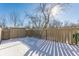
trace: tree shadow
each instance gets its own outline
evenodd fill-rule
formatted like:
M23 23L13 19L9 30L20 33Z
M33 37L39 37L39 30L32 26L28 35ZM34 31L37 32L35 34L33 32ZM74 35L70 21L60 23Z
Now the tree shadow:
M61 42L55 42L55 41L43 40L43 39L42 40L37 38L30 38L26 40L22 40L22 43L24 43L25 45L28 45L30 48L28 51L26 51L26 53L24 54L24 56L34 56L35 55L35 56L75 56L75 54L77 55L79 55L78 53L78 47L75 47L75 46L72 47L71 45L68 44L62 43ZM75 49L72 48L74 47ZM70 49L71 46L71 49ZM73 52L75 52L73 53ZM74 54L74 53L76 53ZM75 50L76 49L76 50Z
M42 56L52 56L53 54L54 53L49 53L49 51L52 52L53 50L51 42L52 43L51 41L42 40L34 38L30 38L27 40L23 40L20 42L24 43L24 44L29 46L31 48L23 55L26 56L31 56L35 54L35 55ZM51 47L51 51L50 49Z
M45 39L43 40L43 39L34 38L34 37L20 38L15 40L12 40L10 41L9 42L7 41L7 42L3 42L2 44L9 43L10 42L11 43L11 42L22 42L27 47L28 46L29 47L29 50L27 50L24 55L24 56L75 56L76 55L79 56L79 46L76 46L76 45L69 45L69 44L61 43L61 42L56 42L56 41L49 41L49 40L45 40ZM3 49L9 48L17 45L12 45ZM17 44L18 45L18 44Z

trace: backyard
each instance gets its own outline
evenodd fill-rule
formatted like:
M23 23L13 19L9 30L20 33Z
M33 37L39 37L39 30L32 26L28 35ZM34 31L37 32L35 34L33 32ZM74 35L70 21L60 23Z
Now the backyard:
M71 45L64 43L63 43L52 41L41 39L36 38L32 37L27 37L23 38L17 38L13 40L12 39L8 40L3 40L0 46L0 56L79 56L79 46L75 45Z
M34 4L30 3L1 3L0 6L0 56L79 56L79 4L71 3L32 3Z

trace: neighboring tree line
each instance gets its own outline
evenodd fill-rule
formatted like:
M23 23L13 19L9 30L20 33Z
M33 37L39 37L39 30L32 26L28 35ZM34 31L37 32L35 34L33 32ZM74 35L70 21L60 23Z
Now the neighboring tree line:
M1 15L0 18L0 27L3 28L7 28L8 27L7 23L8 21L11 26L12 24L14 28L15 27L23 26L23 22L24 24L23 20L21 20L17 13L14 11L13 12L6 16L7 15ZM8 18L8 16L9 16L9 17Z
M35 11L31 16L29 12L28 14L28 11L24 11L25 15L23 19L20 19L20 15L19 17L17 13L15 9L12 13L9 14L9 18L12 23L14 27L21 27L19 26L23 27L24 25L24 19L27 20L27 18L31 20L28 22L28 25L24 26L27 28L36 29L45 29L49 27L51 28L56 27L66 27L70 26L71 27L75 27L79 25L79 24L69 23L68 21L64 22L64 23L59 20L58 21L52 13L52 9L57 6L58 6L62 7L61 11L65 10L64 9L63 7L68 4L54 3L50 4L42 3L43 4L39 4L37 8L35 9L36 13ZM7 24L7 17L8 16L4 15L0 17L0 27L4 28L7 27L8 27ZM54 20L52 21L49 20Z

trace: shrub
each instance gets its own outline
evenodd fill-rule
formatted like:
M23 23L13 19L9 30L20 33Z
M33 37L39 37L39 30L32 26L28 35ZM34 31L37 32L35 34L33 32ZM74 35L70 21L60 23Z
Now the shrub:
M73 33L73 38L75 39L76 45L78 43L79 39L79 33L75 33L74 35Z

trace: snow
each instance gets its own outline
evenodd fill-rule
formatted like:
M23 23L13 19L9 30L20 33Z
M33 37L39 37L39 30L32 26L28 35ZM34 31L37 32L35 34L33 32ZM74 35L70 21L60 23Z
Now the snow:
M0 45L0 56L19 56L24 55L27 50L29 50L29 47L24 45L25 44L20 43L22 42L16 41L18 42L14 42L5 44Z
M23 38L19 38L7 40L2 41L1 45L0 46L0 56L79 56L79 46L76 46L75 44L75 46L63 43L58 42L50 41L44 39L40 39L32 37L27 37Z

